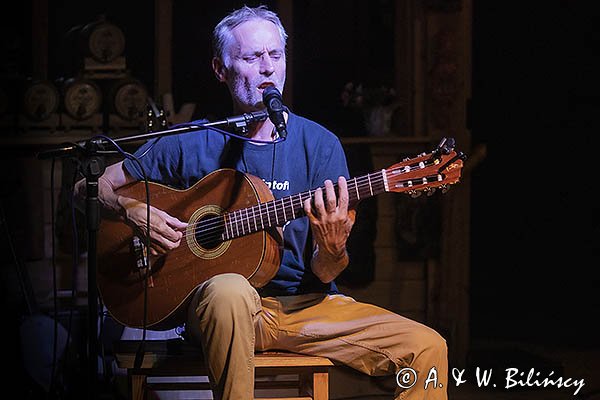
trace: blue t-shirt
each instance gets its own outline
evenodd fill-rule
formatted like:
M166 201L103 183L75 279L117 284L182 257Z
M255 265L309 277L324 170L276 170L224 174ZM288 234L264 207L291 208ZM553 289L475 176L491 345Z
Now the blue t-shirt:
M338 138L323 126L290 112L287 124L288 135L285 141L272 144L260 145L240 140L210 129L164 137L157 141L153 148L140 160L149 180L179 189L186 189L211 172L224 167L232 168L261 178L271 190L275 199L311 190L324 185L326 178L336 182L339 176L349 177L345 154ZM275 277L262 289L261 296L289 295L318 292L337 293L335 282L324 284L312 272L309 262L305 265L304 254L307 244L310 228L307 216L291 220L284 228L284 249L281 265ZM139 180L144 179L138 164L126 158L124 165L128 172ZM156 139L152 139L139 148L135 155L141 155Z

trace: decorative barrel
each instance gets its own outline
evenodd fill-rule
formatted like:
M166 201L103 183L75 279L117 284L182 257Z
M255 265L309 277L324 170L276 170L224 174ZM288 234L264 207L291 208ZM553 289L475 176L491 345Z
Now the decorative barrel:
M136 121L145 117L148 104L148 91L143 83L136 79L129 78L115 82L111 90L111 96L113 103L113 110L123 119L129 121Z
M64 108L67 114L75 120L84 120L89 118L96 114L101 112L102 98L102 92L98 85L92 80L81 78L71 78L66 81L63 88Z
M23 108L25 116L29 119L33 121L39 122L47 120L58 110L60 103L60 94L58 89L52 82L44 80L36 80L28 83L25 88L23 95Z
M122 30L114 24L108 21L102 16L98 20L88 24L81 29L81 43L84 54L88 55L100 63L110 63L123 54L125 49L125 37Z

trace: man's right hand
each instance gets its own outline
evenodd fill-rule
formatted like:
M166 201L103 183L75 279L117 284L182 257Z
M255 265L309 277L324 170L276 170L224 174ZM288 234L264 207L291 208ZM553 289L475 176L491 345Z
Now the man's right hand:
M163 211L151 206L150 209L150 251L152 255L164 254L178 247L184 235L187 224ZM141 237L145 240L147 232L147 207L146 203L130 198L119 196L118 203L121 205L126 222L132 226Z
M99 200L105 209L125 218L126 222L135 229L137 234L145 240L147 232L147 207L145 202L119 195L115 192L120 188L136 180L127 172L123 165L123 160L107 167L105 172L99 179ZM163 254L179 246L184 235L187 224L159 209L150 207L150 254L155 255ZM75 186L76 199L82 202L85 198L85 182L82 178Z

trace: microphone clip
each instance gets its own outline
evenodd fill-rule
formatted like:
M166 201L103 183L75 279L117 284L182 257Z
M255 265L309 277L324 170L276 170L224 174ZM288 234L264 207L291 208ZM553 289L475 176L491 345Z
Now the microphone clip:
M268 113L265 109L260 111L250 112L235 116L226 118L226 125L234 128L234 130L239 131L242 135L246 136L248 132L248 125L255 122L267 120Z

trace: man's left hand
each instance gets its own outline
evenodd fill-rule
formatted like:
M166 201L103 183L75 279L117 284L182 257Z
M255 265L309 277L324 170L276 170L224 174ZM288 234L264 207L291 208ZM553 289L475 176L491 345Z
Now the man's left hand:
M319 256L334 260L338 260L346 256L346 242L355 220L355 210L348 210L349 198L346 179L342 175L338 179L338 196L336 196L335 190L331 180L325 180L325 194L320 187L314 193L313 203L311 206L311 198L304 201L304 210L309 219L314 239L318 246Z

